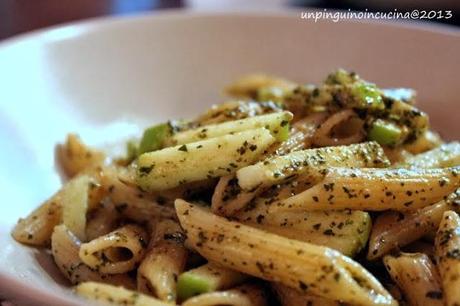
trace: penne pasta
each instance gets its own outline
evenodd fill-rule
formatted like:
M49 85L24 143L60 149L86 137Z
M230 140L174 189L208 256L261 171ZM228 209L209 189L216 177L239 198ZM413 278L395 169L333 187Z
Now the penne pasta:
M166 118L127 141L125 155L107 157L103 152L88 147L73 133L55 151L57 159L69 180L50 198L13 228L12 237L19 242L37 247L48 247L59 269L81 295L107 305L262 306L276 304L298 306L351 305L362 306L433 305L460 306L460 217L455 213L460 207L460 141L444 143L440 136L430 128L428 116L416 107L415 91L408 89L382 89L351 72L340 69L328 75L320 85L300 84L264 75L251 75L228 87L229 93L240 98L211 107L195 119L177 120Z
M86 237L88 241L95 239L100 236L106 235L115 229L118 221L119 221L119 216L118 216L114 206L112 203L102 202L100 206L89 213L86 225Z
M361 144L313 149L293 152L287 155L274 157L240 169L236 173L238 184L243 190L251 190L257 187L277 184L295 175L315 173L329 167L360 167L376 168L389 166L389 162L380 146L374 142L370 142Z
M147 244L147 236L144 230L138 226L132 225L126 225L106 235L97 238L81 245L79 253L80 259L88 266L102 273L115 274L127 272L133 269L143 258Z
M82 282L93 281L108 283L115 285L122 286L129 289L134 289L135 285L133 280L125 274L118 274L110 275L104 274L90 268L82 262L79 256L79 251L81 243L76 236L63 225L59 225L54 228L51 240L51 249L54 260L57 266L64 276L74 285Z
M256 208L239 213L235 218L248 225L273 233L289 238L329 247L335 249L348 256L353 256L365 247L372 226L370 217L368 213L361 211L321 211L299 212L281 212L277 214L267 214L266 211Z
M122 216L140 223L149 221L160 217L169 218L175 218L175 213L173 208L159 203L164 201L168 198L162 197L159 198L139 190L135 187L128 185L121 181L116 170L112 168L105 168L101 174L100 182L103 188L106 192L109 198L114 205L117 212Z
M371 232L367 257L370 260L374 260L394 250L405 246L417 240L432 231L437 229L442 218L444 212L456 206L455 203L460 197L460 190L455 191L447 199L413 212L405 213L390 211L384 213L377 217Z
M403 149L399 148L394 148L384 147L384 151L386 156L387 156L391 163L391 165L395 165L403 162L407 159L413 156L412 154Z
M393 117L398 118L398 121L407 123L405 124L411 131L406 137L406 142L411 143L418 140L421 136L422 138L428 130L429 124L429 120L428 115L414 106L399 100L395 100L391 105L389 111Z
M399 305L404 306L408 306L408 304L403 295L400 288L394 283L387 283L386 282L385 287L390 293L393 297L394 298L398 301Z
M364 246L368 236L369 230L361 232L356 232L355 235L349 236L337 236L330 230L313 234L309 233L305 234L303 231L292 228L285 228L276 226L248 223L244 223L252 227L260 229L270 233L276 234L287 238L310 243L315 245L327 247L338 251L347 256L352 257L361 251Z
M286 139L289 132L289 123L292 119L293 115L286 111L283 112L277 112L269 114L250 117L248 118L216 124L201 126L197 128L188 130L174 134L169 140L168 145L174 146L191 143L221 136L229 135L249 130L264 128L268 129L280 142Z
M45 202L31 213L29 216L24 219L20 219L12 231L13 238L17 241L28 245L39 246L46 246L50 244L51 237L54 227L60 223L62 219L62 215L61 196L59 192Z
M80 173L86 170L99 166L103 164L105 159L105 155L101 152L89 148L74 134L69 134L64 144L57 147L57 158L64 172L67 176L71 178Z
M264 102L259 102L240 100L231 100L218 105L214 105L203 114L191 123L199 126L220 123L232 120L238 120L259 115L283 111L282 106L279 105L270 101Z
M386 167L389 163L382 149L377 143L371 142L367 143L347 146L342 146L296 151L284 156L276 156L247 167L237 170L236 177L228 176L221 179L216 187L212 200L212 208L215 213L228 216L233 215L239 210L249 203L252 199L263 192L268 187L288 181L293 181L297 189L303 190L308 187L312 183L321 179L326 168L339 166L348 167ZM280 200L280 194L276 196ZM289 196L294 192L290 191Z
M211 207L213 212L220 215L229 216L233 215L237 211L245 207L255 197L263 191L261 188L249 191L242 191L238 184L237 180L234 175L229 175L220 178L218 183L214 191L211 202L212 202Z
M433 244L434 238L433 241L418 240L410 244L403 248L404 253L405 252L412 253L423 253L429 257L434 263L435 261L434 245Z
M445 305L450 306L455 306L460 304L460 292L458 289L460 285L460 221L460 217L453 211L445 211L435 239L435 252L439 271L441 276L445 302Z
M93 301L97 301L103 305L120 306L124 306L128 305L133 306L171 306L172 304L161 301L143 294L120 287L96 282L84 282L75 287L76 294Z
M218 306L222 305L235 306L262 306L269 305L267 297L262 287L255 284L243 285L239 287L225 291L218 291L206 293L193 297L185 301L181 306Z
M19 220L12 232L12 236L18 241L22 243L37 246L44 246L49 245L52 233L55 226L63 222L63 209L66 205L65 223L80 236L84 238L84 230L86 223L86 210L91 208L101 199L102 195L97 185L92 176L84 175L75 177L62 187L59 191L30 214L27 218Z
M416 141L410 144L404 146L405 150L406 150L413 154L420 154L430 150L432 150L439 146L443 144L443 142L441 138L438 133L431 131L433 130L427 130L426 132L421 135L420 136Z
M158 222L155 229L155 232L146 255L139 266L137 274L138 291L154 296L162 301L173 302L176 300L176 285L179 274L183 272L185 265L188 253L183 244L185 236L178 223L172 220L165 219Z
M272 147L269 151L268 156L273 155L282 156L290 153L296 151L307 149L311 147L313 141L313 137L316 131L320 124L324 121L327 116L327 113L315 113L317 114L312 114L293 123L287 140Z
M350 109L344 109L346 110L339 111L329 116L318 128L313 137L313 145L320 147L343 145L347 145L364 141L366 137L364 129L364 121L360 119L354 110ZM338 134L337 131L341 131Z
M439 277L437 273L436 268L428 256L420 253L411 254L407 253L403 253L396 256L392 256L388 255L384 257L384 264L391 277L403 291L406 298L411 306L422 306L426 305L439 306L443 306L442 290Z
M329 306L346 306L346 304L332 300L324 298L301 292L278 283L272 283L272 287L274 290L282 306Z
M257 160L262 153L276 140L266 128L259 129L250 130L230 135L226 135L184 145L181 145L143 154L139 156L137 163L137 183L143 190L152 191L156 191L168 189L190 182L228 175L240 168L248 165Z
M88 210L88 202L89 186L91 182L91 178L86 175L81 175L66 184L65 189L66 191L62 193L61 198L63 204L62 213L62 223L82 241L86 241L86 214Z
M176 200L176 210L182 226L186 232L189 241L193 248L206 258L215 261L224 266L245 273L271 281L276 281L291 287L327 298L338 299L346 302L363 305L398 305L393 299L373 276L358 264L335 250L285 238L224 219L196 206L181 200Z
M185 300L193 296L218 290L228 289L242 283L248 279L247 275L241 273L237 271L223 267L209 261L208 263L191 270L185 272L180 275L178 279L178 295L180 300Z
M443 144L429 151L419 154L413 156L408 158L402 163L396 165L396 167L421 168L437 168L452 167L460 165L460 142L452 142L450 143Z
M453 168L404 170L400 169L361 169L331 168L325 171L324 179L311 188L284 200L276 201L276 194L269 209L269 213L275 213L288 210L321 210L354 209L376 211L388 210L409 211L424 207L437 202L441 200L460 186L460 167Z
M85 238L86 212L97 206L104 196L104 193L97 180L97 170L92 170L75 177L65 184L61 189L34 211L26 219L20 219L12 232L12 236L18 241L22 243L37 246L48 246L54 227L62 222L66 223L80 238Z
M288 90L294 88L296 84L288 80L280 78L270 76L262 74L253 74L244 76L239 79L235 81L230 85L225 88L225 93L230 96L235 97L248 97L253 98L257 97L258 91L263 88L274 87Z

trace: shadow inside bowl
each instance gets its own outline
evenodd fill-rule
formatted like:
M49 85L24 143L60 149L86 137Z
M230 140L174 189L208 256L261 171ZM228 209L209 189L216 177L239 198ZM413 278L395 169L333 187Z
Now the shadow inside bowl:
M53 259L52 255L50 251L46 249L37 249L33 251L33 256L39 266L58 284L65 287L70 287L71 285L69 281L65 278L56 265Z

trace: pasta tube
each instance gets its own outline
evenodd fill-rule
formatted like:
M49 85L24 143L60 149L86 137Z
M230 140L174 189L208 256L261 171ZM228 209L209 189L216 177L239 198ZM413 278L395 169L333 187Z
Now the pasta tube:
M410 143L417 140L419 137L424 135L428 129L429 125L429 120L427 114L419 110L415 107L402 101L395 100L392 104L389 110L388 110L392 118L398 118L399 124L405 125L409 128L410 132L405 139L405 143Z
M273 201L269 209L269 213L276 213L287 210L311 210L354 209L380 211L389 209L403 211L413 210L424 207L437 202L460 186L460 167L439 169L416 169L412 170L396 169L356 169L332 168L326 171L324 179L313 187L287 199L279 201Z
M135 286L131 278L125 274L121 274L109 275L97 272L84 264L79 257L79 250L81 243L76 236L63 225L55 226L51 240L51 249L54 260L57 266L64 276L73 284L77 284L81 282L92 281L103 282L126 287L133 290Z
M77 294L88 299L96 301L104 305L119 306L124 306L128 305L133 306L170 306L173 304L169 303L163 302L152 297L129 290L122 287L118 287L111 285L104 284L96 282L85 282L76 286L75 290Z
M58 191L58 192L36 209L25 219L20 219L12 232L13 238L22 243L37 246L44 246L49 245L51 237L54 227L63 221L63 207L66 206L66 213L65 222L84 239L84 230L86 222L86 209L92 208L101 198L102 194L92 176L84 175L73 178ZM79 215L72 215L75 213Z
M348 256L352 256L360 251L366 245L371 229L371 218L367 212L346 210L344 211L321 211L299 212L281 212L277 214L266 214L265 211L258 208L242 212L235 216L235 219L239 220L243 223L273 233L289 238L329 247L335 249Z
M442 218L444 212L452 208L454 202L460 198L460 190L455 191L447 199L413 212L405 213L389 211L384 213L377 217L372 229L369 241L369 245L367 257L370 260L374 260L388 253L393 250L407 245L417 240L427 234L437 229Z
M147 237L145 231L140 227L133 225L126 225L106 235L95 239L87 243L82 244L79 253L81 260L90 267L102 273L113 274L128 272L134 268L136 264L142 260L147 243Z
M431 259L435 259L434 245L431 242L420 239L408 245L404 248L405 251L411 253L422 253L426 255ZM435 230L434 235L436 232Z
M241 273L231 269L225 268L213 263L208 263L197 268L185 272L178 277L178 295L181 300L185 300L195 295L230 288L243 282L247 279L247 276Z
M176 284L178 275L183 272L187 257L187 251L183 244L185 236L178 223L172 220L164 219L156 225L155 233L149 249L146 256L141 263L138 269L137 277L138 281L138 289L140 292L147 293L167 302L172 302L176 300Z
M60 194L58 193L48 200L32 212L29 216L24 219L20 219L12 231L13 238L17 241L28 245L39 246L44 246L49 245L51 237L54 227L60 223L62 219L62 207L60 204Z
M288 139L284 141L277 146L272 147L269 151L269 155L276 155L280 156L288 154L291 152L302 150L312 147L313 137L321 123L326 119L327 115L326 113L314 113L303 118L292 124Z
M453 211L445 211L435 239L435 252L439 270L441 277L445 301L447 306L455 306L460 304L460 293L459 289L460 285L460 217Z
M289 239L262 231L236 222L229 221L196 206L179 199L176 202L176 210L182 226L186 232L189 241L193 248L206 258L232 269L271 281L276 281L288 286L327 298L337 299L354 304L365 305L398 305L373 276L358 264L352 260L331 249Z
M347 145L361 142L366 139L363 120L359 118L355 111L350 109L344 109L330 115L318 128L313 138L313 145L320 147L343 145ZM368 135L368 140L379 142L381 144L388 144L389 141L397 141L397 137L388 137L388 134L379 135L379 134L373 137L372 128ZM388 123L384 123L383 127L387 133L388 130ZM337 133L334 131L343 131L343 133ZM371 125L375 126L375 122Z
M168 218L175 218L175 213L173 208L165 205L161 205L158 200L152 200L152 195L140 191L135 187L127 185L119 179L118 172L113 168L104 168L101 174L100 182L103 188L106 192L109 198L114 204L116 210L120 215L140 223L144 222L148 222L153 219L161 217Z
M426 152L419 154L413 156L406 159L403 163L396 165L396 167L421 168L438 168L451 167L460 165L460 142L450 142L452 143L443 144L438 147Z
M177 133L171 137L169 144L174 145L181 145L216 137L232 134L249 130L261 128L267 128L279 141L283 141L287 138L289 131L289 122L292 120L293 116L290 112L284 111L285 112L280 112L256 116L238 120L231 121L227 121L223 123L201 126L197 128Z
M234 173L237 169L245 166L255 161L275 140L268 130L264 128L257 129L213 138L210 139L142 154L138 157L137 183L144 190L152 191L172 188L188 182L196 181L214 177L218 177Z
M263 88L274 87L286 90L292 89L297 85L291 81L280 78L262 74L249 74L251 75L244 76L235 81L230 85L225 88L225 93L233 97L244 98L256 98L259 90Z
M62 214L63 222L70 231L72 232L82 241L86 241L86 215L88 208L88 201L89 185L91 182L91 178L86 175L82 175L75 178L66 185L66 192L62 194L63 210Z
M407 253L403 253L397 256L390 256L388 255L384 257L384 264L392 279L396 282L403 292L410 305L415 306L422 306L426 305L435 306L443 306L442 291L438 274L434 265L427 255L419 253L411 254Z
M279 299L282 306L292 306L296 305L309 306L344 306L344 303L338 302L309 294L307 293L303 293L294 289L290 288L278 283L272 283L272 287Z
M254 190L248 191L244 191L239 187L238 182L234 175L229 175L220 178L218 183L215 188L211 201L212 203L211 207L213 212L220 215L229 216L234 215L236 211L240 210L244 207L255 197L263 191L261 188L257 188Z
M426 132L420 135L415 141L415 142L408 144L404 146L404 149L413 154L418 154L423 153L427 151L432 150L437 147L443 144L443 140L441 139L440 135L435 132L431 130L426 130Z
M191 298L182 303L182 306L218 306L222 305L235 306L263 306L268 305L268 300L263 288L259 285L253 284L247 284L236 288L225 291L216 291L202 294Z
M73 134L68 134L65 144L57 146L57 154L58 160L66 175L71 178L80 173L86 170L104 164L105 156L102 152L90 149L81 141L77 135Z
M296 151L284 156L273 157L253 165L237 170L237 177L229 176L221 178L215 190L212 200L212 208L215 213L228 216L236 214L236 212L244 207L255 197L260 194L271 185L280 184L284 181L291 181L302 191L312 183L321 179L326 168L338 166L345 167L383 167L389 165L389 162L380 146L374 142L347 146L342 146ZM277 194L278 201L283 199ZM293 192L289 192L290 197Z
M203 114L198 117L198 118L192 122L200 126L224 122L232 120L237 120L264 114L276 112L280 112L283 110L281 106L272 102L260 102L236 100L231 100L220 104L214 105Z
M282 156L277 156L240 169L236 173L239 186L244 190L250 190L256 187L277 184L296 175L317 172L329 167L363 167L376 168L388 166L389 162L384 153L382 148L375 142L369 142L367 143L344 146L328 147L298 151Z
M86 236L87 240L92 240L100 236L106 235L115 229L119 217L115 208L113 204L104 202L100 206L90 213L87 221L86 230Z

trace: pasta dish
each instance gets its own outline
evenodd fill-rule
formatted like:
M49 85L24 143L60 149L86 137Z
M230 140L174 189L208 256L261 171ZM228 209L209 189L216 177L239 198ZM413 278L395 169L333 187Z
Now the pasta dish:
M88 147L73 133L55 150L61 167L68 179L60 190L25 218L19 220L11 234L16 241L31 246L48 248L58 268L80 296L107 305L165 306L170 305L197 306L225 305L246 306L279 305L368 305L460 305L460 218L458 214L460 201L460 143L443 141L430 127L427 114L417 108L415 91L406 88L382 89L351 72L338 70L328 75L321 85L304 85L283 79L260 74L243 77L226 88L227 102L213 106L193 120L173 120L148 127L138 138L127 141L125 156L109 156L100 149Z

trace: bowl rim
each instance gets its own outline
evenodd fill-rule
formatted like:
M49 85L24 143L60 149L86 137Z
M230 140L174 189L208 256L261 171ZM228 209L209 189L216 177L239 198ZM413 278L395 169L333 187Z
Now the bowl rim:
M32 286L28 285L27 282L23 281L18 277L15 277L8 274L0 271L0 284L2 284L0 287L0 293L2 293L2 298L9 298L14 303L17 301L27 301L27 306L30 303L40 303L52 301L55 305L68 306L72 306L81 305L82 300L76 295L72 300L64 297L63 295L57 294L53 291L48 291ZM8 292L6 296L3 296L4 292Z
M283 9L258 11L248 10L231 10L221 11L217 10L209 11L201 11L190 9L168 9L131 15L102 17L97 17L88 19L81 21L75 21L52 26L17 35L6 39L0 42L0 51L13 46L26 42L39 40L42 43L47 43L54 40L59 40L63 38L59 34L65 33L69 29L78 29L76 36L85 35L99 29L109 29L115 26L121 26L142 21L146 21L151 19L160 20L175 20L211 18L219 17L222 18L279 18L281 19L294 17L299 18L300 12L307 10L316 11L310 8L292 9ZM0 270L0 282L2 291L7 291L9 296L15 294L30 301L37 302L43 302L50 301L64 305L79 305L78 298L71 300L66 298L62 295L52 291L46 291L30 285L18 276ZM393 28L400 28L420 32L428 32L440 35L448 36L454 39L460 39L460 27L435 23L411 21L361 20L345 20L340 22L348 23L376 25Z
M121 26L134 22L145 21L151 19L180 19L213 18L217 17L224 18L299 18L302 11L309 11L313 12L323 10L319 8L304 7L306 8L270 8L259 11L253 8L243 9L238 8L222 10L217 9L209 10L201 10L190 8L182 8L164 9L156 11L149 11L126 15L104 16L92 17L88 19L66 22L22 33L12 36L0 41L0 50L22 42L39 39L45 41L49 41L54 39L67 30L72 29L78 30L78 35L96 30L102 28L109 28L115 26ZM353 19L341 20L340 23L366 24L428 32L460 38L460 27L452 25L435 22L429 22L418 20L381 20L365 19L361 20ZM346 13L346 10L332 10L331 8L330 12L339 12ZM299 20L299 22L316 22L312 20L310 21ZM333 22L329 20L319 22Z

